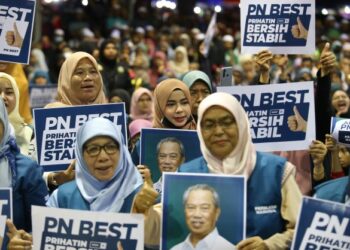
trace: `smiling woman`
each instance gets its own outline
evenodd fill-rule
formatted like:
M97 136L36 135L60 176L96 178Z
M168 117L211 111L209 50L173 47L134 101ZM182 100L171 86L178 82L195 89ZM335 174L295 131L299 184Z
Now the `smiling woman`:
M48 104L46 107L68 106L73 105L77 105L98 104L107 103L105 95L103 91L103 83L102 78L98 70L98 66L96 61L90 54L83 52L76 52L66 59L61 68L58 81L58 94L57 98L58 102Z
M154 92L154 96L155 102L154 104L155 116L153 120L153 127L158 128L166 128L189 129L196 129L196 124L191 114L191 104L190 106L191 99L188 87L181 81L173 78L171 78L161 82L156 88Z

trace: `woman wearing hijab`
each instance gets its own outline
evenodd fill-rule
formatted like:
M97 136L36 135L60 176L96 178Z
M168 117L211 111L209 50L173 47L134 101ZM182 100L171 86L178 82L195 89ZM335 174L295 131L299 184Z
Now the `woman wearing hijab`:
M134 91L134 92L131 99L131 103L130 116L132 120L141 119L152 121L153 117L153 96L151 91L145 88L141 87Z
M69 57L68 57L61 67L58 82L58 87L57 91L58 93L57 100L59 101L47 105L46 107L57 107L79 105L98 104L102 104L107 102L103 89L103 83L101 75L98 70L98 66L96 60L90 54L83 52L76 52Z
M128 66L126 63L122 63L118 61L118 49L114 41L109 39L101 43L99 56L99 60L101 72L106 92L108 94L114 89L119 88L127 90L130 94L132 92L132 88L131 81L128 70Z
M192 114L196 121L197 117L198 107L202 100L213 92L211 82L207 74L202 71L196 70L192 70L194 71L190 71L183 76L183 82L189 87L191 96L192 110Z
M124 139L118 127L109 120L102 118L96 118L87 122L78 130L76 142L76 179L60 186L51 196L47 204L49 207L53 207L99 211L122 212L130 212L133 201L142 184L142 179L132 162L127 148L124 143Z
M84 125L80 127L77 133L75 152L76 152L76 175L75 180L64 184L54 191L50 197L46 205L50 207L74 209L102 212L131 213L143 213L148 211L145 223L152 223L152 216L153 210L152 205L158 194L151 186L144 184L140 175L132 162L120 130L114 123L107 119L99 117L88 121ZM145 244L152 238L153 231L145 231Z
M187 53L187 49L183 46L177 46L175 50L175 58L174 60L170 60L168 64L170 70L173 71L176 77L180 77L183 74L189 71L189 62Z
M336 202L344 203L350 205L350 173L349 176L342 177L327 181L315 187L315 193L314 195L316 198L323 199Z
M181 81L175 78L171 78L163 81L158 85L154 91L154 107L153 128L160 128L181 129L196 130L196 124L192 116L191 111L191 99L188 87ZM140 143L138 140L132 152L132 157L133 161L136 165L139 164L140 150Z
M154 110L155 112L153 122L153 128L166 128L187 129L196 130L196 124L192 116L191 111L191 99L188 87L181 81L175 78L171 78L163 81L158 85L154 91Z
M29 85L28 81L22 66L21 64L17 64L1 62L0 65L0 71L8 74L12 76L15 80L19 90L19 97L20 95L19 104L19 111L20 115L24 118L24 120L27 124L31 124L32 122L32 117L30 107L30 102L29 93L28 89Z
M247 179L247 238L237 245L237 249L287 249L292 241L297 214L301 203L301 194L294 178L294 166L283 158L270 154L255 151L251 138L249 121L245 111L238 101L228 93L214 93L204 99L199 106L198 113L198 122L197 129L203 156L187 163L180 167L179 172L193 172L238 175L245 175ZM276 212L263 214L255 212L256 207L271 206L276 207Z
M27 157L21 154L15 139L11 134L10 129L10 125L8 119L7 111L2 98L0 96L0 187L5 188L12 187L13 213L13 221L16 227L30 232L32 227L31 220L31 206L34 205L44 206L48 195L47 189L44 181L42 178L42 172L40 167L33 161Z
M16 141L20 149L22 154L28 155L28 153L30 142L34 135L33 128L29 126L25 123L23 118L19 112L19 98L20 100L19 91L15 79L11 76L5 73L0 72L0 93L3 98L8 114L9 120L15 131Z

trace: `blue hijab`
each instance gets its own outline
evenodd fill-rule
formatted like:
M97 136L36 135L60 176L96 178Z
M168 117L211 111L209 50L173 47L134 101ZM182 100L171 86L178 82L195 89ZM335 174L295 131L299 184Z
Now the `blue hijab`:
M10 126L7 111L4 103L2 98L0 96L0 121L3 125L4 130L3 131L3 135L0 139L0 187L15 186L16 182L17 174L17 170L15 156L20 151L17 145L14 137L10 135Z
M113 123L107 119L103 118L96 118L87 122L78 130L76 142L76 182L81 194L90 205L90 210L93 211L119 212L123 204L126 197L128 196L143 183L141 176L134 165L127 148L124 143L124 139L120 129ZM89 171L83 156L83 147L86 142L97 136L107 136L115 140L119 145L120 155L118 164L115 172L112 178L107 181L101 181L95 178Z

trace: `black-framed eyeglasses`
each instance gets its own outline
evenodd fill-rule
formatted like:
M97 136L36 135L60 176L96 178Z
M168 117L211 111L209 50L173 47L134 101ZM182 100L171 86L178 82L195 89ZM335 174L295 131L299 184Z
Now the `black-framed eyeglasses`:
M223 119L215 120L206 120L202 121L201 126L202 129L208 131L210 131L216 128L216 126L220 126L221 128L226 129L231 128L236 122L234 118L232 117L224 117Z
M98 156L101 152L102 148L108 155L111 155L119 151L119 147L120 146L114 143L108 143L110 144L100 145L87 145L84 149L87 153L90 156L95 157L93 156Z

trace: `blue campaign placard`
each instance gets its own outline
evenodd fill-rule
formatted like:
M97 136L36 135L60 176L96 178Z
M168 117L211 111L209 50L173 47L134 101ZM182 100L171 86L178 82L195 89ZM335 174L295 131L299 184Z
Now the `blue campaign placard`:
M350 119L347 119L339 117L332 117L331 120L331 131L330 131L333 138L339 143L348 147L350 146Z
M235 249L233 245L235 245L246 237L246 182L244 176L205 174L164 173L163 178L163 182L162 207L163 213L161 245L161 250L171 249L175 246L184 242L187 237L194 231L203 232L205 227L208 232L208 226L205 221L215 222L215 227L221 237L216 237L216 249ZM215 199L217 197L219 213L215 219L210 215L214 214L208 209L209 203ZM194 202L187 203L185 192L188 191L188 199L191 188L200 191L194 194L197 198ZM208 201L208 195L204 196L202 190L206 191L210 190L213 196ZM222 237L226 243L224 247L221 245ZM192 210L193 205L198 208ZM197 211L194 215L191 213ZM201 209L207 209L206 211Z
M57 85L53 85L35 86L31 85L29 86L30 100L30 104L32 109L37 108L42 108L46 106L48 104L54 102L57 95Z
M315 126L314 91L312 82L301 82L299 83L277 84L246 86L233 86L227 87L225 86L217 88L218 92L226 92L232 94L240 103L247 113L250 125L251 137L253 142L258 150L267 152L285 150L301 150L308 149L311 142L315 137Z
M12 188L0 188L0 247L2 250L6 250L7 248L6 244L2 245L1 245L5 236L5 232L7 232L6 225L5 223L7 218L9 219L13 219L13 205L12 192Z
M241 2L241 21L242 39L242 53L255 53L264 48L270 49L273 53L294 54L310 54L314 51L315 45L315 0L301 0L297 2L290 0L272 0L268 1L260 0L246 0Z
M140 163L144 165L148 166L151 171L152 175L152 180L154 183L158 181L161 175L160 170L158 166L158 159L157 146L159 142L166 138L175 138L182 143L182 147L184 151L184 163L201 156L202 154L200 150L200 144L197 132L192 130L166 129L150 129L146 128L141 130L141 152Z
M112 104L103 104L54 108L34 109L34 123L36 134L36 145L37 157L39 165L43 166L45 171L54 171L66 169L75 157L75 142L77 129L88 120L98 117L103 117L108 119L115 123L121 130L124 137L124 141L127 146L126 120L125 115L125 108L124 103L114 103Z
M340 203L306 197L304 196L295 233L292 246L292 249L296 250L303 249L350 249L350 207Z
M29 61L29 59L31 44L33 27L35 14L35 10L36 0L2 0L0 4L0 61L5 61L9 62L27 64Z
M13 218L12 213L13 215L12 200L12 189L10 188L0 188L0 207L1 215L6 216L6 217L11 219Z

